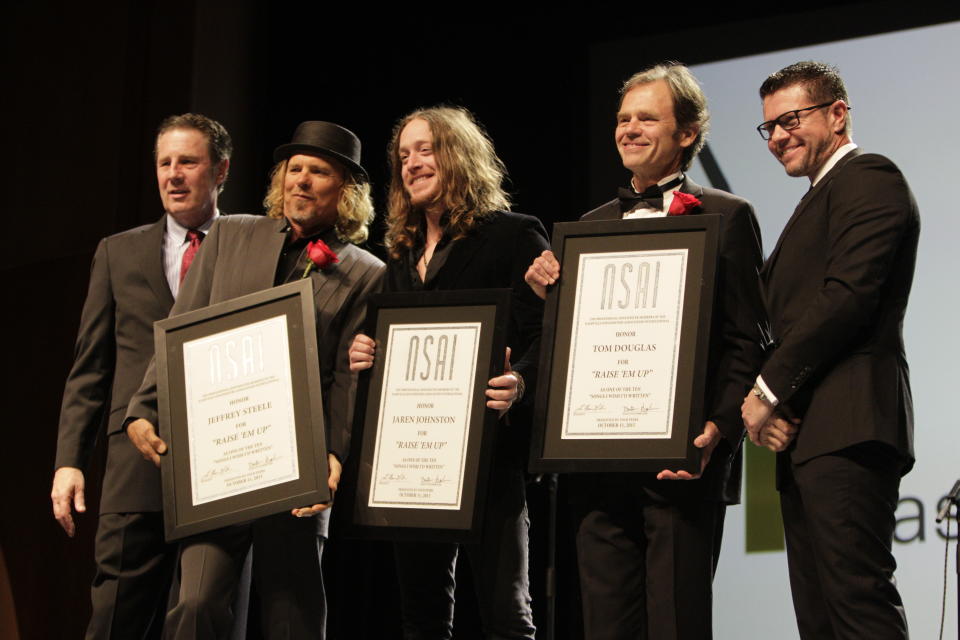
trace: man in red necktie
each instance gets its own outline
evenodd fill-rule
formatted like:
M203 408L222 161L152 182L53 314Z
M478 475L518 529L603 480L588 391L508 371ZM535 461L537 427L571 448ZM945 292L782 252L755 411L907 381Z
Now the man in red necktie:
M230 136L221 124L198 113L167 117L159 126L155 149L156 173L164 214L157 222L104 238L97 247L77 340L75 362L66 382L60 419L55 475L51 494L54 515L69 536L77 530L72 511L85 512L85 474L101 425L105 420L108 451L95 548L97 571L91 593L93 612L86 638L159 637L177 548L164 543L159 469L141 457L121 429L128 400L136 390L153 353L153 323L168 314L203 235L217 215L217 200L227 176L232 148Z

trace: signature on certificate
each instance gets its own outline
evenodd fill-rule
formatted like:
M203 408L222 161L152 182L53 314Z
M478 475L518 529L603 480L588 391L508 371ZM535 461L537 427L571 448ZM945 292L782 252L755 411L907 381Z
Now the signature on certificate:
M444 476L439 475L437 476L421 476L421 485L430 486L439 486L446 483L450 482L450 480Z
M380 484L388 484L391 482L398 482L407 480L405 474L386 473L380 477Z
M267 455L262 458L254 460L248 462L248 469L250 470L259 469L263 468L268 467L274 464L279 457L276 455Z
M651 404L643 403L637 406L624 405L623 410L623 415L645 415L659 410Z
M201 476L200 483L206 483L211 481L217 477L227 474L231 469L230 465L224 465L220 467L210 469Z
M574 411L574 415L582 415L590 413L594 413L606 411L605 405L601 403L595 404L585 403L576 407Z

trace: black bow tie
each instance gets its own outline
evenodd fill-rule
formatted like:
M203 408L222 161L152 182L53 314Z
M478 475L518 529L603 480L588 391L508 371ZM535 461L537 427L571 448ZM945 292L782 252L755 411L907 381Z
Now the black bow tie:
M663 185L654 184L646 188L642 193L638 193L631 188L624 188L622 187L618 189L618 198L622 213L628 212L636 208L641 202L645 207L658 211L663 211L663 193L680 185L683 180L683 175Z

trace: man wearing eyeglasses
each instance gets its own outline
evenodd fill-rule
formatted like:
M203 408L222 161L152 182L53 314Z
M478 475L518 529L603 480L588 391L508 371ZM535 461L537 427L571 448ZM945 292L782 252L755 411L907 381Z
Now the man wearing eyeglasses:
M799 62L770 75L760 88L765 122L757 129L789 176L810 178L811 188L798 205L761 273L775 344L741 410L751 439L756 444L778 413L802 418L802 424L787 446L769 446L778 450L778 475L792 592L801 638L907 638L906 616L893 576L896 564L891 551L900 478L914 465L912 401L901 330L914 272L919 230L918 208L903 175L887 157L861 152L852 141L849 99L837 69L818 62Z

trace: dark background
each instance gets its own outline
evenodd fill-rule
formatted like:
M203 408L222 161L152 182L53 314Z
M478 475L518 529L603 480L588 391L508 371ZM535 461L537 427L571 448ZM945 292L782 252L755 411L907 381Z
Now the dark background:
M958 19L960 7L914 5L907 16L901 3L816 2L718 5L695 12L688 7L559 2L535 10L516 3L425 4L384 10L365 4L332 8L321 3L234 3L187 0L175 4L146 0L127 4L8 2L0 27L0 113L4 122L0 204L6 231L2 257L5 440L0 452L3 515L0 519L0 637L11 637L16 626L22 638L80 638L89 613L89 588L102 456L88 474L88 513L79 519L79 537L69 540L52 518L49 497L62 386L72 361L73 346L93 252L100 237L156 220L161 213L151 156L156 126L167 115L197 110L223 122L236 144L229 182L219 204L227 212L260 212L272 148L288 140L296 124L307 119L331 120L354 130L364 143L364 164L372 177L379 212L383 210L386 179L385 152L393 121L414 108L442 103L465 105L485 124L510 172L515 209L551 222L570 219L606 200L625 176L611 140L617 88L634 70L669 57L690 64ZM336 528L325 557L332 638L399 638L397 595L388 545L339 539ZM561 486L558 638L580 638L575 563ZM536 484L530 488L532 584L538 627L545 628L546 490ZM458 596L457 638L479 637L470 587ZM587 118L597 110L610 113L610 137L589 139ZM381 254L382 218L378 218L370 249ZM470 585L463 568L460 583Z

